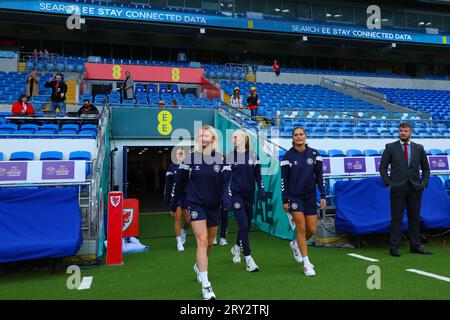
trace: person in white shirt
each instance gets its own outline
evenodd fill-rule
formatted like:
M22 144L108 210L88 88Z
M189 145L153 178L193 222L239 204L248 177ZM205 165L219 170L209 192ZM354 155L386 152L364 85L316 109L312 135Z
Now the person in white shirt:
M244 108L243 101L242 97L240 95L240 91L239 87L235 87L233 93L233 95L231 99L231 106L234 108L238 109L242 109Z

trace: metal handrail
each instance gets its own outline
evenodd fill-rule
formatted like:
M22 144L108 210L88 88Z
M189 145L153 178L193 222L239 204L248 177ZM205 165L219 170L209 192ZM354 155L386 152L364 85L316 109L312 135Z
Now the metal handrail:
M349 88L356 89L357 89L364 92L364 93L382 101L385 102L387 101L385 95L371 90L366 88L374 88L367 85L350 80L344 78L342 82L339 82L328 78L322 77L322 82L326 83L328 82L332 84L334 86L339 86L345 89Z

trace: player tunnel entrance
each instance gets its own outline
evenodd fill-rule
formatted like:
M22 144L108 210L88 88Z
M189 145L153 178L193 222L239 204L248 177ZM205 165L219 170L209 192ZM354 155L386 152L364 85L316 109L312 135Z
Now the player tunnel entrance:
M163 196L166 171L171 162L171 151L174 146L124 146L123 153L123 189L125 198L135 198L139 199L140 207L140 211L144 213L154 213L167 212L168 208L163 202Z

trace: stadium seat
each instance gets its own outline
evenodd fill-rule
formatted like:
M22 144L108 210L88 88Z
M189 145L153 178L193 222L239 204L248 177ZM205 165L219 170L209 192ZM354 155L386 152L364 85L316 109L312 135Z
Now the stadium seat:
M320 156L324 157L328 157L328 155L326 151L324 150L317 149L318 152Z
M78 133L79 132L75 129L74 128L70 129L63 129L59 130L57 135L54 136L54 138L70 139L74 139L76 137L73 135L77 135ZM70 135L72 136L67 136Z
M364 156L364 154L359 150L353 149L349 149L348 151L347 149L347 154L349 157L353 157Z
M81 130L97 130L97 128L98 126L94 124L85 124L81 126Z
M31 130L33 134L34 133L38 130L38 125L36 124L24 124L20 126L20 130Z
M63 160L63 153L58 151L45 151L47 152L42 152L40 156L40 160Z
M44 124L41 126L41 130L44 129L52 130L55 134L57 132L59 128L57 124Z
M328 151L329 158L330 157L345 157L345 155L342 150L332 149Z
M446 149L445 152L447 155L450 155L450 149Z
M79 133L79 137L77 138L95 138L97 134L96 130L88 129L84 130L81 130Z
M0 152L0 161L3 161L3 152Z
M10 161L30 161L34 160L34 154L33 152L23 151L19 151L17 152L13 152L10 156Z
M15 132L18 128L18 125L16 124L7 123L5 124L1 124L0 127L0 132L2 133L6 133L11 134Z
M36 134L31 137L31 138L42 139L48 139L53 137L57 132L57 130L53 129L44 129L40 128L37 132L34 133ZM46 136L43 136L44 135Z
M445 155L447 154L443 151L439 149L430 149L428 152L429 155Z
M378 156L380 155L378 151L371 149L366 149L368 150L364 150L364 155L367 156Z
M72 130L76 132L74 133L78 133L79 129L79 126L77 124L73 124L69 123L71 124L63 124L62 126L62 130Z
M69 154L69 160L80 160L91 161L91 153L88 151L74 151ZM86 176L88 177L90 174L91 168L90 164L86 164Z

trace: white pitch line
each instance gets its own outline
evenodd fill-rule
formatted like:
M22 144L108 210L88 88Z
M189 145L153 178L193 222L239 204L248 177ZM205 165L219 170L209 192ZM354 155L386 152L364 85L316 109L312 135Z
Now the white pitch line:
M375 262L379 261L378 259L374 259L369 257L367 257L353 253L348 253L347 255L357 258L364 260L371 261L371 262Z
M442 276L427 272L415 269L406 269L406 271L410 272L415 273L429 277L444 281L449 282L450 282L450 278Z

